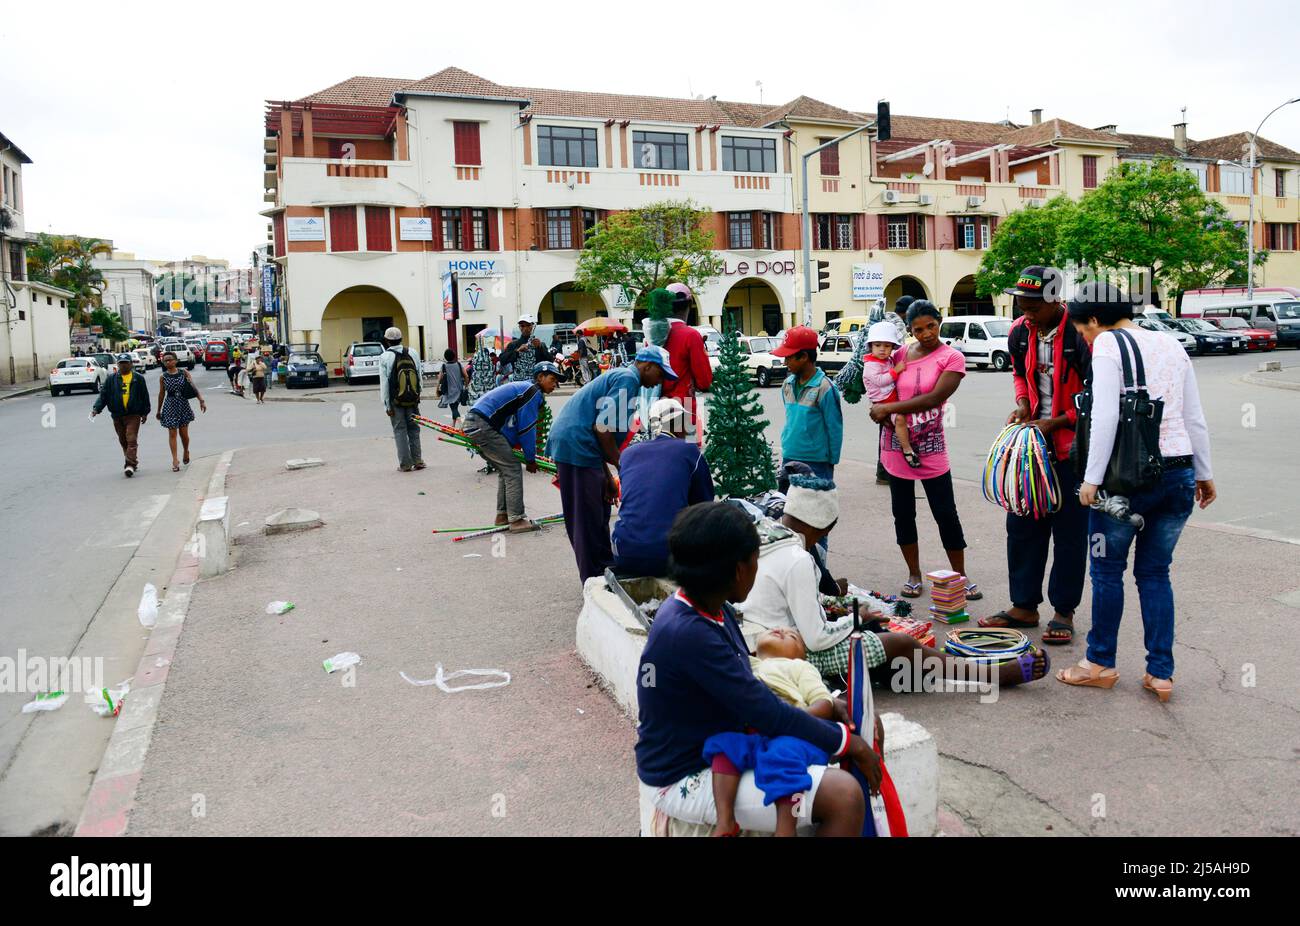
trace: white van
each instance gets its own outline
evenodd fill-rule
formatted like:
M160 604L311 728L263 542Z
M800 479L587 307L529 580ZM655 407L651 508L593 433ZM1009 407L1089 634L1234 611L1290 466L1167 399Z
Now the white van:
M1007 341L1013 320L1002 316L984 315L947 316L941 320L939 340L964 354L968 364L973 364L981 369L991 366L998 371L1010 370L1011 360Z
M1300 346L1300 287L1256 287L1252 297L1248 297L1246 287L1216 289L1188 290L1183 295L1179 316L1185 318L1200 318L1208 320L1235 317L1242 319L1251 327L1266 330L1276 334L1279 345Z

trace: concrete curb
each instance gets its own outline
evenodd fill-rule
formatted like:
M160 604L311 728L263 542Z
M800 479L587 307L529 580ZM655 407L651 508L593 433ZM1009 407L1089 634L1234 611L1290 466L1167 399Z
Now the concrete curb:
M135 672L132 687L123 704L74 833L78 836L121 836L125 833L164 691L166 681L187 612L193 588L199 577L200 562L191 544L180 554L155 626ZM205 498L224 497L226 478L235 450L223 452L209 483Z
M10 392L0 394L0 401L36 394L42 392L48 392L48 384L40 384Z
M1291 382L1277 379L1269 374L1247 373L1242 376L1241 381L1248 384L1259 385L1271 388L1295 391L1300 391L1300 382Z

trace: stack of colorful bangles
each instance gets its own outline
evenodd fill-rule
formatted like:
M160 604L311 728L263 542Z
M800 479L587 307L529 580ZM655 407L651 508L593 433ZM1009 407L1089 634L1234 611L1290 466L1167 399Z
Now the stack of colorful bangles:
M1062 502L1061 486L1051 462L1047 439L1036 426L1013 424L1004 428L992 445L985 465L982 482L983 494L987 500L1016 515L1040 518L1059 509Z
M950 630L944 644L944 650L950 654L986 664L999 665L1035 650L1028 637L1018 630L1005 628Z

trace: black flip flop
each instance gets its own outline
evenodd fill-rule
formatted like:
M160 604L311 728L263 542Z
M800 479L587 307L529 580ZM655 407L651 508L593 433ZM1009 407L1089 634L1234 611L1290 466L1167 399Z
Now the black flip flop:
M1053 618L1046 626L1045 631L1042 637L1042 643L1049 645L1065 645L1073 642L1074 629L1072 625ZM1047 637L1049 632L1064 633L1068 635L1063 638L1060 637L1052 638Z
M1004 627L1019 629L1035 628L1040 625L1036 622L1024 621L1016 618L1004 610L984 618L979 619L977 623L981 627L991 628ZM1000 618L1003 623L990 623Z

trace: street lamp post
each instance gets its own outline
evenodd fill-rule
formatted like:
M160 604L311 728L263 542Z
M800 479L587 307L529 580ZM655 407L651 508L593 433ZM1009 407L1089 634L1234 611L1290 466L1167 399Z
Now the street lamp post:
M1239 165L1248 169L1249 195L1248 220L1248 254L1247 281L1248 299L1253 299L1254 291L1254 256L1255 252L1254 231L1254 221L1256 196L1257 138L1265 122L1275 113L1286 106L1300 101L1300 97L1287 100L1276 107L1264 117L1250 137L1249 154L1248 163ZM1220 161L1220 164L1229 163L1235 164L1240 162Z
M812 298L811 233L812 227L809 209L808 166L809 159L816 154L875 126L877 122L871 122L858 127L840 136L815 147L802 155L801 174L803 225L802 246L802 255L804 286L804 301L803 324L812 327Z

